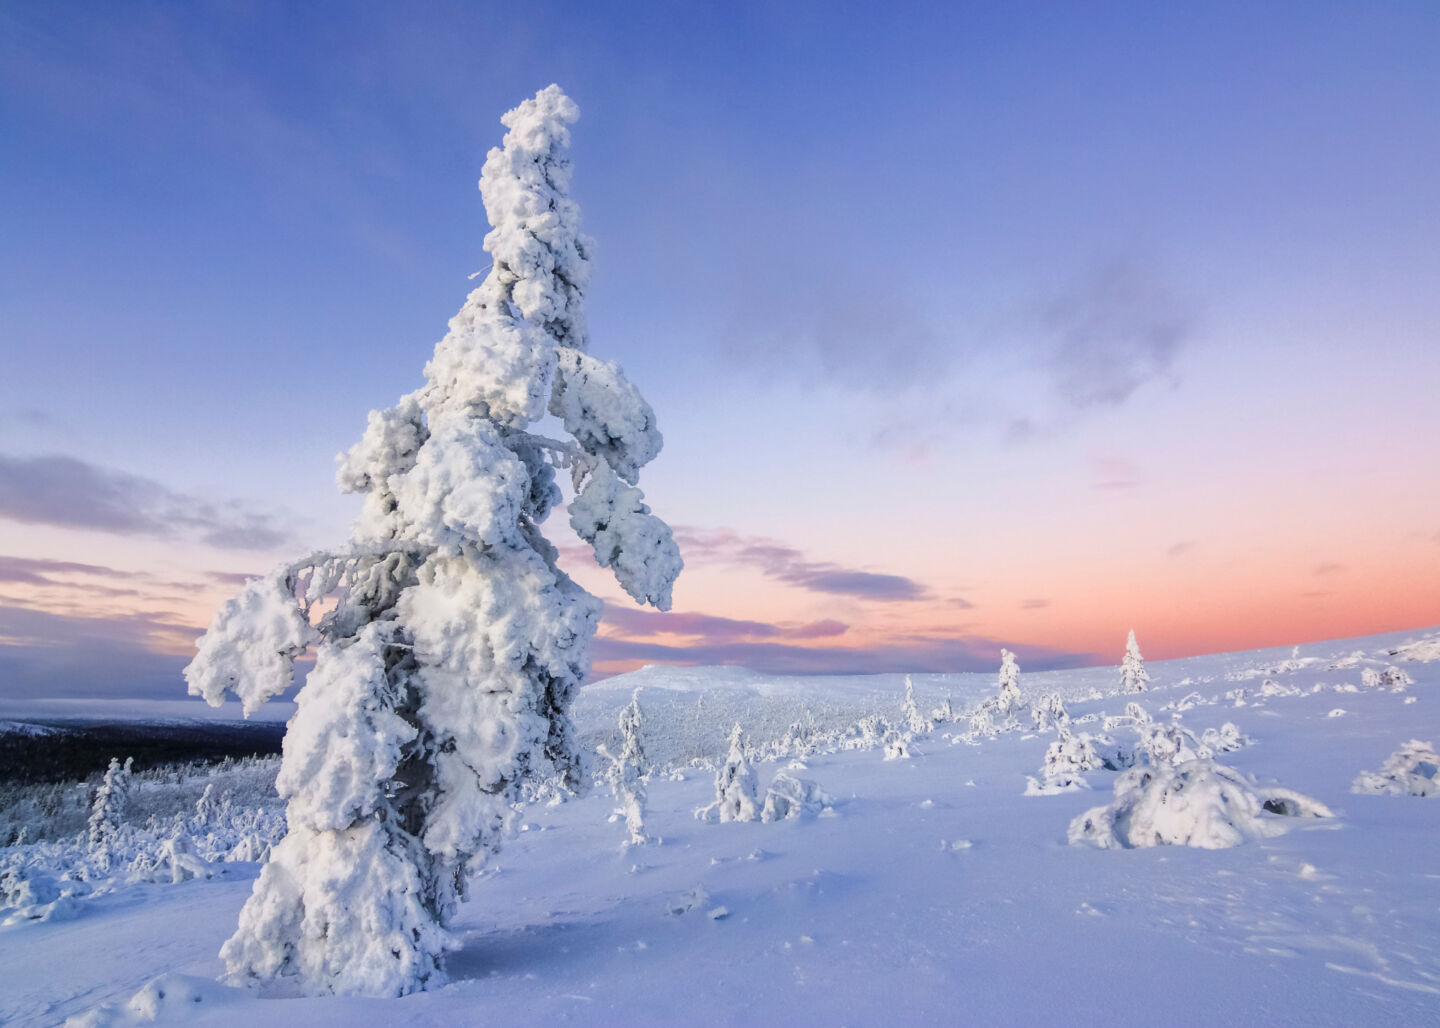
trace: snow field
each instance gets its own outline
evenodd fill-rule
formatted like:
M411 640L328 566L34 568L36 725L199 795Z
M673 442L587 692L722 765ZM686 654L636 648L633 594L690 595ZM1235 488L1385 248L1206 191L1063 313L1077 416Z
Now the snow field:
M1313 663L1282 671L1262 653L1150 665L1151 691L1137 698L1157 721L1194 693L1179 723L1197 737L1230 721L1255 742L1222 757L1249 781L1293 789L1330 807L1335 818L1278 818L1289 831L1219 851L1174 846L1105 850L1066 844L1067 825L1110 794L1116 772L1087 772L1089 791L1024 797L1055 735L1026 727L971 741L963 711L973 700L959 676L948 681L961 719L912 740L909 759L885 761L880 748L811 754L794 773L787 758L754 763L760 795L782 771L812 780L832 799L831 814L777 822L700 823L691 812L715 801L714 770L664 765L649 781L644 827L656 842L625 848L626 825L608 820L616 802L605 788L560 805L527 807L520 832L476 881L455 922L448 986L396 1000L259 996L215 985L218 945L231 933L256 865L227 864L227 876L172 885L140 884L84 902L75 920L0 929L0 1020L41 1025L92 1011L92 1023L198 1018L216 1024L440 1023L889 1024L906 1021L1100 1024L1145 1013L1167 1023L1428 1023L1440 1018L1440 880L1432 863L1440 806L1418 798L1351 793L1357 774L1378 767L1409 738L1440 739L1439 665L1408 661L1409 689L1361 688L1360 666L1330 670L1335 658L1316 645ZM872 688L882 717L893 722L903 701L903 680L770 680L762 689L736 672L712 671L705 736L729 734L734 703L709 703L736 688L777 727L775 736L745 728L757 749L781 736L796 719L795 698L823 690L838 704ZM1137 696L1119 696L1113 668L1020 677L1023 695L1110 693L1066 702L1077 730L1099 730ZM607 693L627 703L639 678L663 676L655 669L591 688L587 710L608 707ZM666 692L641 690L650 752ZM1227 692L1268 679L1287 687L1237 707ZM1330 718L1338 688L1352 684L1345 718ZM674 712L693 709L694 694L671 688ZM599 735L617 722L583 717L581 730ZM1395 639L1364 641L1373 663ZM922 709L934 682L913 676ZM679 673L698 687L706 672Z

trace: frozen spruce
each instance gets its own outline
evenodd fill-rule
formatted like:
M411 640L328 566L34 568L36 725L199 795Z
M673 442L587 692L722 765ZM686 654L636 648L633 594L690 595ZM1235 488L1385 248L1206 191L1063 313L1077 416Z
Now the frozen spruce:
M1120 668L1120 692L1127 694L1141 693L1147 691L1150 679L1138 646L1134 630L1130 629L1125 652Z
M1352 787L1352 792L1364 794L1413 796L1426 797L1440 794L1440 757L1430 743L1413 739L1405 743L1386 760L1379 771L1364 771L1356 778Z
M631 597L666 610L681 560L668 526L651 514L637 485L639 471L662 447L652 410L617 366L589 356L584 309L591 243L580 231L567 151L578 108L554 85L504 116L504 145L489 151L479 186L492 229L483 241L492 269L455 316L425 369L425 385L371 415L360 442L339 460L338 486L365 499L348 545L301 559L249 584L215 618L186 674L191 692L216 705L233 692L249 713L290 686L294 660L312 647L316 658L287 731L277 789L287 801L288 835L275 847L222 954L233 981L282 979L300 992L400 995L441 982L447 923L473 873L499 846L527 784L558 781L573 790L581 786L581 766L569 706L587 670L601 605L563 573L539 526L562 499L555 476L564 471L576 492L569 521ZM569 438L551 439L529 429L548 411Z
M1002 662L999 672L998 714L1007 718L1017 714L1025 705L1019 686L1020 670L1014 653L1002 648Z
M746 757L742 729L737 723L732 732L727 759L715 776L716 806L720 822L739 822L756 820L760 813L757 777Z
M905 675L905 697L902 709L902 719L908 732L913 736L923 736L929 734L933 727L933 723L920 712L916 701L912 679L910 675Z
M1129 848L1176 845L1213 849L1226 848L1285 832L1292 818L1333 817L1331 811L1319 802L1294 791L1274 786L1260 787L1233 768L1198 758L1182 764L1137 767L1120 775L1115 782L1113 803L1086 811L1071 822L1068 835L1071 844L1088 844L1103 848Z
M606 776L617 804L616 814L624 818L629 834L628 845L638 845L647 841L644 825L644 813L646 797L646 778L649 768L642 741L642 717L638 688L632 696L631 702L622 711L619 721L619 753L613 755L602 748L602 754L611 760Z
M125 819L131 796L133 758L127 758L122 765L118 759L112 757L103 779L92 800L87 833L90 850L100 859L102 864L108 865L108 852Z

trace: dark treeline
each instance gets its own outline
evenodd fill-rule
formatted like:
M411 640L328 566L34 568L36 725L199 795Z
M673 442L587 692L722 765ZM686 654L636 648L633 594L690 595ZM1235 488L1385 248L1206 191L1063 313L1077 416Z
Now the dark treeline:
M33 722L57 730L52 734L35 735L9 732L0 735L0 782L33 783L78 780L104 770L111 758L133 758L136 772L159 764L220 761L227 757L279 754L285 726L280 722L231 723L146 723L142 722L102 723L49 720Z

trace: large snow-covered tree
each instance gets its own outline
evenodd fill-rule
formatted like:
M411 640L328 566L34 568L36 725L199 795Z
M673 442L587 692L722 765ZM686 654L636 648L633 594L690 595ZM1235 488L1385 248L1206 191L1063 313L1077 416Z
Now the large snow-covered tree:
M591 243L580 231L567 151L578 108L552 85L501 118L509 132L486 159L479 187L492 228L483 245L494 263L482 284L469 295L425 369L425 384L388 409L372 412L360 442L339 460L337 484L365 500L347 545L299 560L251 582L217 614L186 674L192 692L217 705L234 692L249 713L290 685L294 660L312 646L316 657L287 732L277 788L287 800L288 835L273 851L222 954L234 979L286 979L310 993L403 994L441 981L446 922L465 892L467 878L501 842L525 783L543 780L578 789L581 763L568 707L587 669L601 605L565 575L539 526L562 498L555 472L567 471L576 492L569 523L633 598L667 610L681 559L668 527L650 512L637 485L639 471L662 447L653 412L618 366L589 356L584 309ZM552 439L530 430L548 411L570 439Z

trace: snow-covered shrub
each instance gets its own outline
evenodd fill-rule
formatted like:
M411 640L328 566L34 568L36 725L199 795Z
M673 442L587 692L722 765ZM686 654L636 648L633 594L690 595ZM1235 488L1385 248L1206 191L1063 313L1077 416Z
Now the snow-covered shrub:
M733 730L727 759L717 773L715 780L716 798L715 807L720 822L733 822L754 821L759 815L758 784L755 772L746 759L742 729L737 723Z
M1432 744L1413 739L1405 743L1386 760L1379 771L1364 771L1353 781L1352 792L1376 795L1440 796L1440 757L1436 753Z
M813 782L783 772L779 772L768 786L761 815L762 821L769 822L799 818L819 813L834 801Z
M1057 692L1052 692L1038 699L1031 707L1031 714L1033 726L1036 731L1045 731L1052 728L1059 729L1069 725L1071 720L1061 695Z
M1413 684L1413 680L1408 673L1394 665L1390 665L1381 672L1379 678L1379 685L1388 688L1393 692L1403 692L1409 685Z
M1127 704L1123 714L1107 716L1104 721L1104 730L1108 732L1123 728L1132 728L1139 730L1153 722L1153 717L1142 705L1133 701Z
M997 701L993 698L989 698L977 706L970 714L968 735L972 741L981 737L995 736L997 729L995 718Z
M910 746L912 739L908 731L902 731L897 728L891 728L886 732L883 741L884 760L910 759Z
M847 748L867 750L880 746L887 733L888 729L884 721L878 715L870 714L859 719L851 732L847 733Z
M618 723L621 737L619 754L611 756L607 751L602 751L610 760L607 778L618 806L616 813L624 818L629 832L629 844L638 845L647 841L644 825L644 812L646 797L645 778L649 771L649 766L644 750L642 738L642 715L638 688L632 696L631 703L623 709Z
M1152 722L1141 724L1137 750L1152 766L1186 763L1199 757L1200 744L1193 733L1178 723Z
M1181 764L1135 768L1117 777L1112 804L1092 808L1071 821L1068 837L1071 844L1088 844L1103 848L1179 845L1214 849L1235 846L1247 840L1279 834L1285 830L1284 817L1332 817L1331 811L1318 801L1284 788L1259 786L1233 768L1207 760L1194 760Z
M1085 733L1072 734L1068 726L1062 725L1058 731L1058 738L1051 742L1047 748L1041 769L1041 779L1027 776L1026 795L1046 795L1089 788L1083 777L1088 772L1105 767L1104 761L1091 736Z
M955 721L955 714L950 696L947 695L943 700L940 706L932 710L930 717L932 722L936 724L946 724Z
M1141 693L1147 691L1150 678L1144 664L1133 628L1129 633L1125 652L1120 668L1120 692L1127 694Z
M1044 778L1051 782L1070 782L1086 773L1105 767L1105 761L1096 746L1092 736L1086 733L1073 734L1067 729L1061 729L1059 737L1050 743L1045 754L1041 771Z
M1253 740L1242 733L1234 723L1226 722L1219 729L1211 728L1205 729L1199 739L1200 747L1203 756L1212 756L1222 753L1231 752L1252 744Z
M182 832L177 832L173 837L163 844L155 868L157 875L156 880L167 880L173 883L178 883L197 878L209 878L213 872L210 863L199 855L192 840Z
M337 484L366 498L348 546L302 559L251 582L217 615L186 672L191 692L217 705L234 692L248 713L289 686L296 657L313 645L316 657L287 733L277 787L288 802L289 833L273 850L222 956L235 980L287 978L301 991L399 995L440 981L445 924L463 897L469 876L499 845L529 782L557 781L578 790L583 768L569 708L587 669L601 605L558 567L559 553L538 528L562 498L555 473L566 471L576 492L569 524L631 597L666 610L681 560L668 526L650 513L635 482L662 445L652 410L617 367L588 356L584 309L591 242L579 232L579 209L570 196L569 127L579 112L558 87L550 86L503 117L508 134L486 159L480 187L493 230L484 238L492 269L456 315L425 369L426 384L387 410L372 412L362 438L339 462ZM528 431L548 411L571 438L559 441Z

